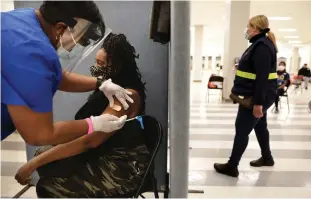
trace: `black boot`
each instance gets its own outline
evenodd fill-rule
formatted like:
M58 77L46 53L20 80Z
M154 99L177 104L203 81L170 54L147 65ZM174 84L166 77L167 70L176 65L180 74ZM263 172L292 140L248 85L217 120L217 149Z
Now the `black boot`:
M228 163L224 164L215 163L214 166L215 170L219 173L233 177L238 177L239 173L238 168L236 167L230 166Z
M252 161L251 160L250 165L254 167L271 166L274 166L274 162L273 158L267 159L266 160L262 157L257 160Z

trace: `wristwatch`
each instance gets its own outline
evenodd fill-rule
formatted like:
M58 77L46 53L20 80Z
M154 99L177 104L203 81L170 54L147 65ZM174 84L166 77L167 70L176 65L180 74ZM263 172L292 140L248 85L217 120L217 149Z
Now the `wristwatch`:
M103 77L99 76L101 77L97 77L96 88L96 89L100 89L99 88L102 84L104 81Z

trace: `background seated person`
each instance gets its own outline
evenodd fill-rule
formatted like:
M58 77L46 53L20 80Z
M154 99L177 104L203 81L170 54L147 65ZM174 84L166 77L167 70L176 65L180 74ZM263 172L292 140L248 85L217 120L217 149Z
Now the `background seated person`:
M301 69L299 70L298 75L299 77L300 75L303 81L304 81L306 91L308 89L308 85L311 77L311 70L309 69L307 64L305 63Z
M278 104L280 100L280 96L283 96L285 91L285 87L288 87L290 83L290 76L286 71L286 63L282 61L281 63L280 61L277 72L278 77L277 82L278 86L277 93L275 101L275 112L278 113L279 111Z
M149 157L149 152L144 141L140 124L134 120L134 122L127 122L122 129L116 132L110 133L95 132L65 144L58 145L40 154L21 167L16 175L17 181L22 184L26 184L28 178L34 170L38 169L40 177L40 179L36 186L38 197L61 198L97 198L110 197L129 194L137 189L145 172ZM106 79L111 78L113 82L131 91L134 102L126 112L118 101L114 101L119 107L111 109L108 105L108 100L101 91L96 91L92 93L85 105L82 106L76 115L76 119L85 118L102 114L103 112L120 117L125 114L130 118L144 114L145 110L145 85L141 79L141 75L136 63L137 56L134 47L130 45L126 38L123 34L113 34L111 33L104 42L102 48L97 52L96 57L95 65L90 68L92 76L102 76Z

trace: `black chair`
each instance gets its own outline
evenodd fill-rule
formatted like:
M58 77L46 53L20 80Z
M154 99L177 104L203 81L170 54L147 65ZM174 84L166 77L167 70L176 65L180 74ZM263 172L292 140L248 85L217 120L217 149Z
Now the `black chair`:
M303 92L303 88L301 79L295 78L297 79L294 79L292 83L291 83L294 87L292 92L296 94L298 90L299 91L300 89L301 94Z
M288 91L289 87L292 85L290 81L288 81L288 82L285 86L284 92L283 95L280 95L280 100L281 100L282 97L285 97L287 101L288 112L290 112L289 100ZM280 101L280 108L282 108L282 102ZM276 107L275 108L275 104L272 110L273 111L274 111Z
M290 110L289 103L288 90L289 86L284 90L284 94L279 97L282 97L280 98L285 97L287 101L288 113ZM280 109L282 106L282 101L280 104Z
M209 90L220 90L222 95L223 85L224 79L222 76L214 75L213 73L209 79L207 86L207 89L205 99L205 101L207 96L208 98L208 103L209 101ZM216 85L216 87L212 87L210 84L214 82L217 83L222 83L222 86L220 87Z
M155 198L159 198L157 186L157 181L154 175L154 171L155 169L154 165L154 161L160 146L163 136L163 132L161 124L153 117L152 116L144 115L146 116L142 116L142 120L144 128L144 136L146 144L150 152L150 157L148 165L145 173L142 179L141 183L136 192L134 198L138 198L140 196L143 198L145 198L142 194L146 192L154 192Z

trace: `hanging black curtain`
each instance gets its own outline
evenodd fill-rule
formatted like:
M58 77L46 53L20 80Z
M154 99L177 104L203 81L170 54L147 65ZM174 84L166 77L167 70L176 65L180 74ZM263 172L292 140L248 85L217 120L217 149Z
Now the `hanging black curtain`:
M154 1L153 3L153 7L152 11L150 29L150 39L151 39L155 42L160 42L158 43L164 44L168 43L170 40L170 1Z

